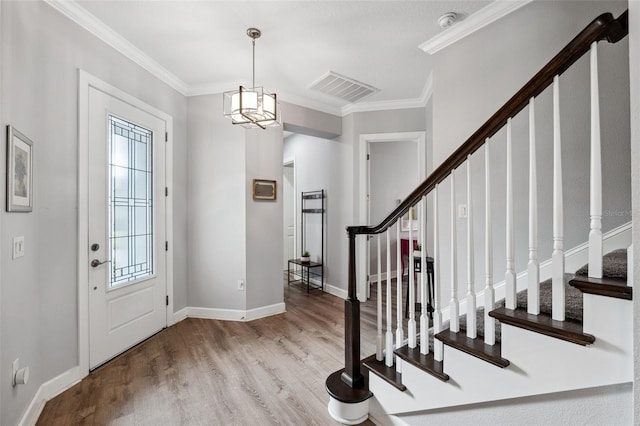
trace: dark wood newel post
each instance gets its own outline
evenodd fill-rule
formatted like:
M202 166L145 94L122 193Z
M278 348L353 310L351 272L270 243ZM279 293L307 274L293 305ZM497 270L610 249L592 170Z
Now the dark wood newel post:
M348 296L345 302L345 371L341 374L342 381L352 388L361 388L364 384L364 378L361 373L360 354L360 301L357 299L355 242L356 234L354 228L348 228L349 248L348 279Z

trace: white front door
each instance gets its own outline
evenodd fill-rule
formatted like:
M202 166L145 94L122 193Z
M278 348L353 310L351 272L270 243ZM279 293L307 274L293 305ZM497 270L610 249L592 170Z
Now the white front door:
M166 122L152 115L92 87L89 90L89 135L88 162L89 166L88 247L80 247L88 251L89 305L89 367L93 369L162 329L166 326L166 316L165 179L165 142Z

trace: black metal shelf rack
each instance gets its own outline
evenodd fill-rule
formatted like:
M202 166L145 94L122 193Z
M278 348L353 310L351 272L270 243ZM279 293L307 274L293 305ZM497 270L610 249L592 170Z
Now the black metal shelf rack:
M324 259L325 220L324 216L325 210L325 193L323 188L322 190L303 192L301 194L301 250L306 250L305 241L305 214L321 214L321 247L320 258L318 262L303 262L300 258L288 260L288 285L299 284L308 291L317 289L323 291L324 289ZM320 281L319 285L317 282L318 278Z

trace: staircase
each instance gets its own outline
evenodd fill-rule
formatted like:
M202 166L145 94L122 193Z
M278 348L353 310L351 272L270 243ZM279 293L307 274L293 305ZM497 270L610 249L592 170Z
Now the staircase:
M345 307L345 368L330 375L325 385L330 396L329 411L336 420L348 424L356 424L366 419L370 412L379 420L392 415L630 382L633 378L632 326L633 322L632 289L628 280L628 243L602 238L602 186L597 57L598 41L616 42L628 35L627 11L616 19L610 13L597 17L564 48L378 225L349 227L349 289ZM590 54L591 74L591 142L590 189L590 229L585 239L588 250L588 263L577 271L567 271L564 239L563 172L559 99L559 76L586 53ZM538 225L536 143L535 130L529 130L529 219L528 263L524 285L519 285L515 269L511 119L524 109L528 110L530 129L535 129L535 99L550 85L553 92L553 248L550 271L542 274L538 253ZM435 262L433 323L427 308L430 291L425 267L414 279L414 261L410 258L408 280L408 325L403 327L403 285L377 282L377 352L361 361L360 346L360 305L356 295L356 236L370 235L379 246L387 246L387 277L391 277L390 264L392 231L399 242L403 218L408 212L409 246L426 241L427 196L432 206L434 257ZM446 180L450 189L450 241L456 241L456 170L466 168L467 188L471 188L471 157L483 154L485 186L485 283L479 292L472 272L468 272L465 298L460 298L457 272L458 246L450 243L450 253L441 253L440 201L445 195L440 186ZM491 180L491 139L501 128L506 128L507 147L506 256L505 280L497 286L493 271ZM475 251L472 214L473 194L467 190L468 213L466 255L467 271L474 271ZM449 284L440 279L441 268L450 268ZM392 294L396 291L395 330L392 308ZM416 227L412 222L414 208L418 214ZM400 247L396 253L400 265ZM378 276L384 275L379 265Z

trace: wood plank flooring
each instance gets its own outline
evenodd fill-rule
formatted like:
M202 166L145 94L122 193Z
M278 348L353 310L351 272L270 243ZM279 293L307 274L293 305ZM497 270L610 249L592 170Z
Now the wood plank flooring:
M344 302L337 297L316 291L309 294L293 287L288 289L285 282L286 313L245 323L190 318L164 330L94 371L82 381L47 403L38 421L37 425L154 425L337 425L327 412L328 396L323 385L327 376L344 365ZM363 305L362 350L363 357L375 352L375 321L371 321L375 306L375 293L373 298Z

